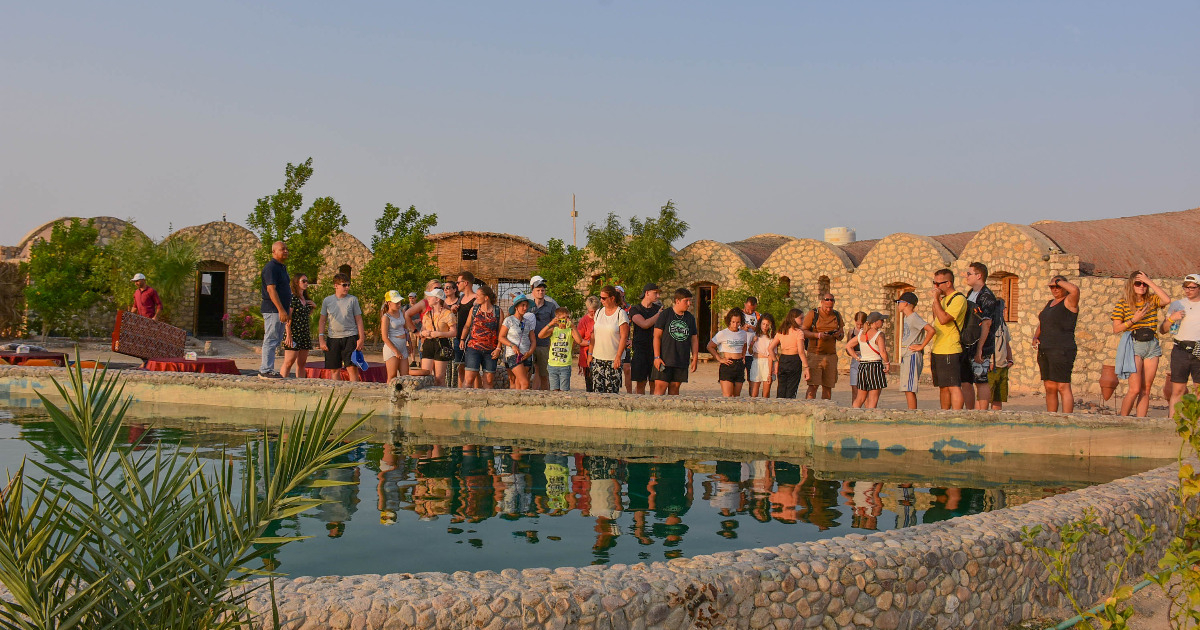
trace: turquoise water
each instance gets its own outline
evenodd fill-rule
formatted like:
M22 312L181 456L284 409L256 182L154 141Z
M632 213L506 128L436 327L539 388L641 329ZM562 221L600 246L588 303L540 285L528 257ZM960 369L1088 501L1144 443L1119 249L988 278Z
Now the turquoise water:
M310 539L284 547L270 562L289 575L333 575L516 568L642 562L906 527L1004 507L1083 486L1086 482L1039 487L986 482L951 487L901 483L840 471L835 478L803 462L787 461L746 453L733 460L715 460L703 455L658 459L652 448L643 455L617 457L554 445L557 450L527 448L510 444L438 445L409 437L362 445L345 460L358 465L328 473L330 479L354 481L354 485L320 489L312 494L330 501L318 509L275 524L271 535L309 535ZM182 444L215 457L225 448L236 458L259 445L254 430L154 428L132 424L127 442ZM0 414L0 468L15 468L22 456L40 459L34 444L71 454L48 422L40 418L6 419Z

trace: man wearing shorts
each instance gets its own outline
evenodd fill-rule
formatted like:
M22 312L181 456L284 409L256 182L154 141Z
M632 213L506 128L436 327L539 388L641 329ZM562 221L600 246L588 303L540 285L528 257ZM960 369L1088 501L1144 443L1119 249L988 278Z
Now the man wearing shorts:
M909 409L917 409L917 400L918 382L923 369L925 347L932 342L936 330L914 311L919 299L913 292L905 292L895 301L902 318L900 374L901 388L905 395Z
M655 395L678 395L680 384L688 381L688 371L695 372L698 366L699 351L698 328L695 317L689 310L693 295L687 288L680 288L675 291L672 308L663 312L655 325L653 345L654 355L654 370L652 374L654 381Z
M651 380L654 352L653 346L655 325L662 311L662 304L658 301L659 293L658 285L654 283L647 283L644 288L641 301L630 308L628 313L631 320L632 351L631 364L631 379L636 385L636 393L645 395L647 382Z
M836 342L843 339L845 334L843 317L833 307L835 300L833 294L827 293L821 296L819 306L805 315L801 326L804 337L808 340L806 350L809 372L806 399L815 399L818 387L821 387L821 399L830 399L838 377L838 362Z
M1180 401L1189 379L1195 384L1200 384L1200 323L1200 274L1188 274L1183 281L1184 298L1171 303L1167 310L1167 314L1160 326L1160 332L1167 333L1174 325L1178 324L1178 330L1174 332L1174 344L1170 357L1170 377L1172 384L1168 414L1173 417L1176 404Z
M966 314L967 300L965 296L954 289L954 276L951 270L943 268L934 273L930 295L933 301L933 310L935 335L932 343L930 364L934 385L940 389L940 408L961 410L964 404L961 374L962 347L960 340L960 330Z
M529 306L529 313L533 314L536 321L535 334L537 344L534 354L534 362L536 366L536 375L532 382L532 389L549 390L548 362L550 347L550 339L538 336L547 325L555 319L555 312L559 306L553 299L546 296L547 284L541 276L534 276L531 280L531 294L532 300Z
M334 380L340 380L340 370L345 367L349 381L360 381L359 370L351 360L351 355L357 350L362 350L364 341L364 327L361 308L356 296L349 295L350 281L346 274L338 273L333 278L335 293L325 298L321 306L319 324L319 338L321 350L325 351L325 369L334 371Z

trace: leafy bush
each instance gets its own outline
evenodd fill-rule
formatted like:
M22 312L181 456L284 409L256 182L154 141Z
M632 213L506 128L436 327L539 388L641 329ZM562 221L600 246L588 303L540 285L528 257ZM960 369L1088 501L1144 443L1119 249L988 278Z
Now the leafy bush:
M229 335L243 340L260 340L264 338L265 326L262 315L256 309L246 308L235 316L230 317L228 321L229 329Z
M232 465L204 463L230 461L225 453L216 458L165 446L141 450L119 446L124 416L132 405L116 377L94 370L89 381L79 367L71 370L69 387L54 383L67 404L63 408L41 397L52 423L83 462L69 460L54 449L37 445L45 462L30 461L43 475L33 479L22 462L0 493L0 582L10 593L0 600L0 628L71 630L77 628L145 629L246 628L259 625L245 604L258 586L245 582L248 575L280 576L264 569L262 559L298 537L266 536L271 521L291 517L326 502L304 494L307 489L346 483L324 480L324 472L340 466L334 462L362 442L351 437L366 417L341 430L334 429L347 401L328 397L312 414L302 413L279 427L277 437L261 434L262 448L247 450L239 474Z

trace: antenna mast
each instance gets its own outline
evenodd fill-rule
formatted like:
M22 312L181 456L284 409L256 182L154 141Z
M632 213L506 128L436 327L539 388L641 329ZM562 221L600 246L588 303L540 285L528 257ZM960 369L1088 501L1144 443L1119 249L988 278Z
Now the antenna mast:
M572 220L573 242L573 246L577 247L577 233L576 224L578 213L576 210L576 200L574 192L572 195L572 210L571 214Z

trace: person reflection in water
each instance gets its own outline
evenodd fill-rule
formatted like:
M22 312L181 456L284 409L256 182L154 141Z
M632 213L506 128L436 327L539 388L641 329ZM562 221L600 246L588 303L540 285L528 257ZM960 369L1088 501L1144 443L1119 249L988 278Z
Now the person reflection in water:
M593 548L594 564L602 564L609 559L608 551L616 546L616 540L621 532L616 522L622 514L621 485L618 479L622 462L613 458L594 456L583 456L583 469L588 497L588 510L584 512L584 516L594 516L596 520L594 530L597 535Z
M348 468L331 468L324 473L324 478L329 481L350 482L345 485L332 486L319 488L317 492L318 498L327 501L316 508L317 518L326 523L327 535L331 538L339 538L345 533L346 524L357 510L361 466L355 466ZM364 450L361 446L333 460L334 463L359 463L363 461Z
M851 509L852 517L852 527L863 529L878 530L878 517L882 514L883 506L880 497L883 487L883 483L867 481L842 481L841 494L846 500L846 505Z
M692 471L685 466L683 460L670 464L657 464L655 477L651 483L651 508L655 510L655 516L662 521L654 524L652 530L654 537L662 540L665 547L679 547L689 527L684 523L682 517L690 508L694 500ZM667 558L677 558L683 555L683 549L670 549L663 554Z
M454 474L453 464L441 445L416 447L416 468L418 480L413 490L413 508L421 521L436 520L439 515L451 513L451 502L453 498L452 485Z
M401 500L400 485L404 479L403 458L397 455L394 443L384 443L383 452L379 462L378 485L378 508L380 512L380 522L384 525L390 525L396 522Z

